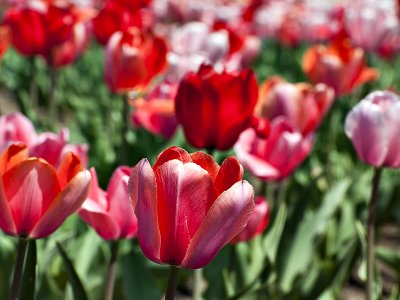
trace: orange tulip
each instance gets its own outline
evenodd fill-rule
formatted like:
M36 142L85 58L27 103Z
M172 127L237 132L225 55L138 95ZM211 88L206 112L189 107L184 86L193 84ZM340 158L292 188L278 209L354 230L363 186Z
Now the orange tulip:
M366 66L364 58L364 51L360 48L355 48L350 45L348 40L342 40L334 42L327 46L321 45L317 45L310 48L304 53L302 64L303 70L313 83L321 82L333 87L337 96L348 94L360 85L378 78L379 74L378 70Z
M63 223L65 219L79 208L85 199L89 189L90 179L90 173L82 168L78 157L70 152L65 155L57 170L44 160L39 158L29 158L26 144L11 144L0 156L0 228L7 234L27 238L44 238L51 234Z

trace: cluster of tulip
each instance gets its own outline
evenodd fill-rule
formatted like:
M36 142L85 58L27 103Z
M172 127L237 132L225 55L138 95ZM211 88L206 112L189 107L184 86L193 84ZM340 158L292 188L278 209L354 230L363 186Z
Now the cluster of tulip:
M266 199L267 184L280 187L275 192L283 196L283 184L310 155L321 125L333 120L331 108L365 84L379 80L379 70L367 66L365 54L378 55L388 60L400 52L400 22L396 13L399 9L394 1L376 1L358 0L346 4L325 6L305 1L235 1L117 0L95 1L65 0L55 1L33 0L9 0L5 6L0 29L0 58L7 60L7 47L12 46L18 53L31 59L41 57L51 71L72 64L87 50L92 36L104 50L104 81L110 92L123 96L122 139L112 175L106 191L101 188L95 167L91 166L90 144L70 144L69 128L62 128L59 133L37 132L31 120L19 112L0 115L0 228L4 233L19 238L19 244L9 298L15 299L30 292L34 298L35 287L27 292L23 282L27 273L29 244L53 234L74 212L103 239L111 242L111 259L103 299L113 299L119 241L136 238L144 255L154 263L171 265L165 299L174 299L177 269L200 269L209 264L226 244L236 245L264 235L270 219L274 222L275 234L279 235L279 207L288 205L270 198L271 208ZM367 294L369 300L374 298L374 258L376 201L383 167L400 168L400 97L394 91L372 91L350 110L345 121L345 133L352 142L359 159L375 168L367 224ZM299 47L303 43L313 43L303 53L301 67L309 82L290 82L278 75L262 78L260 85L250 65L263 53L262 43L273 38L287 47ZM145 157L138 162L131 158L127 133L138 126L163 139L163 148L153 165ZM201 299L203 275L197 271L193 285L194 299ZM177 128L182 128L184 136L182 147L176 146ZM225 277L232 283L233 264L232 258ZM48 78L51 83L49 99L57 88L55 78ZM251 284L239 291L239 297L254 288ZM82 293L82 288L75 284L75 293Z

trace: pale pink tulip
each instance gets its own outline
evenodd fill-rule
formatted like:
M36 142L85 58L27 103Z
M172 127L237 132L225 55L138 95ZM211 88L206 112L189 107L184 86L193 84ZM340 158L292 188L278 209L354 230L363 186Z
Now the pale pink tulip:
M99 187L96 172L94 168L90 170L92 178L88 197L78 212L81 218L88 224L95 229L98 234L105 240L115 240L124 238L129 239L135 237L137 232L137 220L130 202L128 194L128 180L131 172L131 168L125 166L121 166L115 170L110 180L107 192L104 191Z
M356 105L346 117L345 128L346 135L350 138L360 159L365 162L376 167L383 167L383 166L395 168L400 167L400 97L395 93L388 91L374 91Z

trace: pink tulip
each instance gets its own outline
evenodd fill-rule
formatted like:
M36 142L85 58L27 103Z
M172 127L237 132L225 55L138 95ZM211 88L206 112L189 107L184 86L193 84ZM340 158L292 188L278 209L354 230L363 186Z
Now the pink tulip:
M254 194L252 186L246 181L242 180L244 170L234 157L228 157L220 167L214 160L213 157L202 152L197 152L189 155L185 150L177 147L171 147L160 154L152 169L146 158L139 162L134 169L129 182L129 192L132 203L136 210L138 221L138 239L143 252L150 260L162 264L169 264L191 269L201 268L210 262L220 249L244 228L254 207Z
M247 241L259 235L264 231L267 226L269 222L270 212L268 203L263 196L258 196L255 201L255 206L253 211L245 228L235 237L229 243L237 243L243 241Z
M283 179L290 175L303 161L307 157L311 150L313 141L313 134L304 136L298 131L283 117L278 117L271 121L270 136L266 139L259 137L253 129L247 129L241 134L238 141L234 147L235 152L237 157L242 164L246 168L255 176L268 181L274 180L278 181Z
M358 155L361 160L376 167L381 167L383 166L395 168L400 167L400 121L399 117L400 113L400 97L395 93L388 91L374 91L368 95L355 106L346 117L345 128L346 135L350 138L355 148Z
M145 99L137 99L131 102L131 104L135 109L132 115L132 119L135 124L143 127L147 130L154 134L163 136L168 139L172 137L176 130L178 123L175 116L174 101L177 89L177 84L174 84L166 82L161 82L156 88L147 95Z
M78 158L72 153L66 154L57 170L45 160L37 158L28 158L28 152L25 144L11 144L0 156L0 228L7 234L27 238L44 238L54 232L64 221L70 215L80 207L87 195L90 183L90 173L82 168Z
M329 109L334 100L334 93L333 89L322 83L313 86L306 83L299 83L295 84L289 83L279 77L273 77L263 82L260 88L258 107L259 112L264 118L273 119L279 116L283 116L287 118L289 122L305 136L316 129Z
M52 165L57 166L62 159L63 155L69 151L74 152L80 159L83 166L87 166L87 145L78 145L68 144L69 136L69 131L66 127L62 129L58 135L50 132L45 132L38 135L35 130L31 121L23 115L19 113L12 113L0 117L0 152L13 143L17 142L21 142L27 145L31 156L42 158Z
M345 17L344 19L345 27L354 44L366 50L378 50L387 36L394 32L398 31L399 23L396 14L396 10L395 3L391 1L357 1L345 8Z
M17 113L11 113L7 115L0 116L0 152L7 148L10 144L17 142L22 142L28 145L33 144L36 139L37 139L37 135L34 127L30 120L24 116L20 113L16 112Z
M92 179L87 200L83 204L81 208L78 212L81 218L92 227L93 227L100 236L106 240L115 240L123 238L129 239L135 237L137 232L137 220L130 202L128 194L128 182L129 176L132 170L128 167L122 166L115 170L111 178L108 188L106 193L99 187L96 172L94 168L90 169Z

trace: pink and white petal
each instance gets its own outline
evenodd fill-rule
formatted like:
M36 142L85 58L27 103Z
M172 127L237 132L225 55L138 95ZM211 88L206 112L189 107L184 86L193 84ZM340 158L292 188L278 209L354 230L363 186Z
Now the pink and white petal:
M54 232L64 221L67 217L79 209L86 198L89 190L91 176L89 171L85 170L78 173L71 180L57 196L51 204L49 208L45 211L41 218L33 229L30 235L31 238L42 238L47 236Z
M161 246L160 257L163 262L167 262L171 264L179 265L185 256L190 241L202 222L206 214L216 198L216 194L213 181L208 172L195 163L188 163L184 164L180 161L176 160L172 160L160 166L156 171L158 210L158 215L161 237Z
M128 232L132 226L132 222L136 217L133 209L129 199L128 189L128 185L129 177L132 172L132 169L126 166L121 166L114 172L112 176L107 190L108 208L108 212L116 222L120 228L121 232Z
M142 250L146 257L155 262L160 263L160 249L161 241L158 218L157 205L157 191L155 175L147 159L143 159L135 166L129 180L128 186L129 196L132 205L135 210L136 215L138 219L138 239Z
M81 206L90 211L102 211L106 212L108 208L108 204L106 198L106 192L102 190L99 186L98 181L96 170L92 167L91 169L90 167L91 181L89 191L87 198L83 204L84 205Z
M384 111L387 131L388 135L388 152L385 159L384 165L390 167L398 167L400 164L400 117L399 119L400 113L400 101L395 102L397 103L392 103L389 108Z
M60 191L60 189L55 169L46 162L39 159L34 158L23 161L3 174L3 182L5 189L5 194L8 200L8 204L16 227L16 231L18 235L28 237L34 227L40 219L45 211Z
M278 170L262 158L250 153L250 149L245 145L241 144L241 136L239 140L234 147L235 152L236 156L245 169L249 170L253 175L259 178L267 180L274 180L279 178L280 174L279 170ZM242 135L247 133L245 131ZM258 138L254 136L255 139Z
M120 229L116 222L114 221L112 217L105 212L99 212L89 211L81 208L78 212L79 216L98 233L99 236L106 240L115 240L120 238Z
M182 267L194 269L203 267L210 262L221 248L244 229L253 210L254 206L254 194L253 187L246 181L241 181L236 183L228 190L222 193L217 199L207 214L203 222L191 241L186 256L181 264Z
M345 129L346 135L351 139L353 144L360 159L367 163L378 167L382 165L388 152L388 134L383 113L379 106L368 101L362 101L346 116Z

